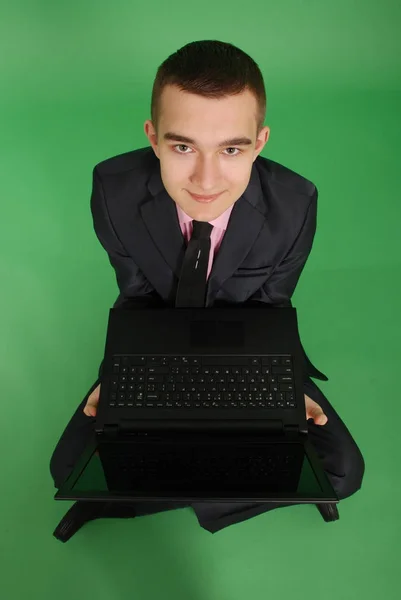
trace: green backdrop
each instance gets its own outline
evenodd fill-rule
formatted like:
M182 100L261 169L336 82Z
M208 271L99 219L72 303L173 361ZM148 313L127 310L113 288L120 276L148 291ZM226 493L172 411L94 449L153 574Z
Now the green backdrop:
M73 0L68 2L33 1L2 3L0 24L1 206L1 406L0 583L6 599L38 598L159 599L231 600L298 597L312 599L397 598L399 593L400 511L400 392L398 381L400 358L400 215L401 5L395 0L321 1L189 2ZM318 226L313 249L292 300L298 311L302 339L310 359L329 376L329 382L317 382L348 427L365 457L366 469L362 490L339 503L340 521L325 523L313 505L299 505L275 510L212 535L200 527L190 508L128 520L99 520L88 524L65 545L51 537L54 528L71 503L53 501L55 491L49 470L49 458L67 422L95 380L103 352L108 312L118 293L114 272L93 230L90 207L92 167L101 160L148 144L142 125L150 115L150 94L157 67L167 56L186 43L199 39L218 39L236 44L257 60L265 80L270 138L262 154L311 179L319 189Z

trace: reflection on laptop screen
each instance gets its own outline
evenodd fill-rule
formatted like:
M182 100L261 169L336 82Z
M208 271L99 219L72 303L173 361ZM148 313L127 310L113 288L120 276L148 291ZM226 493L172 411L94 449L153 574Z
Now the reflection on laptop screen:
M227 495L229 497L253 495L265 497L283 494L291 494L301 498L320 494L322 490L304 450L303 445L298 443L264 444L243 445L239 444L214 444L210 442L206 445L201 446L188 443L179 445L162 442L155 444L122 441L112 443L108 442L101 445L98 449L99 453L93 453L86 466L71 487L72 492L108 493L117 495L148 496L181 496L192 495L202 497Z

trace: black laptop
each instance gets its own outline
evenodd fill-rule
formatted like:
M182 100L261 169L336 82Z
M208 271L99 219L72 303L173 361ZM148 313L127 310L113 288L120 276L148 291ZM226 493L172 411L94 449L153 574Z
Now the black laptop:
M81 457L54 497L66 500L167 500L187 502L260 502L335 503L339 500L308 437L303 387L304 365L295 308L233 307L219 308L176 308L110 309L104 357L100 396L94 433Z

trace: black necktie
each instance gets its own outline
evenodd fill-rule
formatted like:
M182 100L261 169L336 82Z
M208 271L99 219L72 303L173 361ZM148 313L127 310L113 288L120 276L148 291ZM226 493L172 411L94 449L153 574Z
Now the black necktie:
M209 257L211 243L210 236L213 227L210 223L193 220L193 232L185 253L178 286L175 307L205 307L205 302L206 282Z

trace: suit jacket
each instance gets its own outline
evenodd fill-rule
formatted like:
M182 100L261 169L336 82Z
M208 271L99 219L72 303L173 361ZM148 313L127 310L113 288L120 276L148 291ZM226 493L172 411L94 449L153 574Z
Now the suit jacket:
M312 182L280 164L259 155L254 161L248 186L242 195L235 203L219 250L215 258L207 284L205 307L247 304L275 308L292 306L291 298L312 247L316 229L318 190ZM175 203L164 187L160 172L160 163L151 146L114 156L100 162L93 168L93 184L90 204L95 232L114 269L120 293L112 308L134 308L142 306L175 306L175 297L186 246L180 227ZM329 379L309 361L301 343L305 363L304 374L323 380Z

